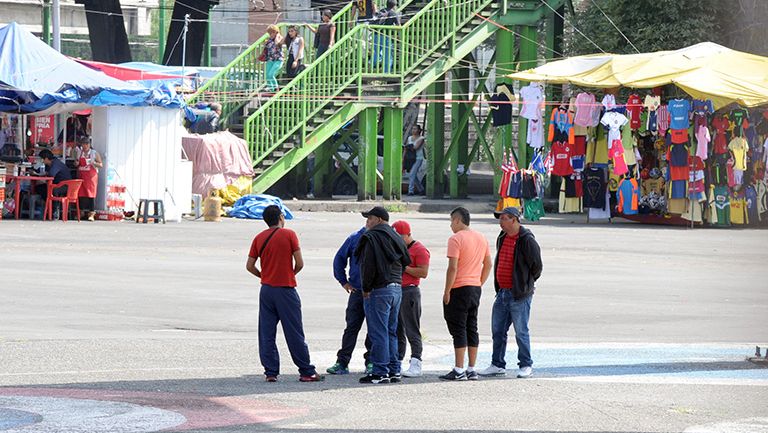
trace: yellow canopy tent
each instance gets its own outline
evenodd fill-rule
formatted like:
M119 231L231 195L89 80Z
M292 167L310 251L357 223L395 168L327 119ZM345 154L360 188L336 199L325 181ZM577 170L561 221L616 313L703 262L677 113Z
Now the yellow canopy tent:
M569 83L583 87L604 88L624 87L635 88L651 88L669 84L676 85L695 98L712 100L716 109L734 103L748 107L768 104L768 58L737 51L709 42L705 42L678 50L626 55L598 54L574 57L548 63L539 67L506 76L515 80L547 82L554 84Z

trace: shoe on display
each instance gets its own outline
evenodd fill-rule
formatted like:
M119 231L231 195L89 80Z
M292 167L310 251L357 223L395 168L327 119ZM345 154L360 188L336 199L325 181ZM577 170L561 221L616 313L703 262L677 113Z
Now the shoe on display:
M480 376L493 377L497 377L506 376L506 369L498 367L494 365L490 365L489 367L478 372Z
M422 361L416 358L410 358L410 364L408 369L402 372L402 376L410 378L415 377L422 377Z
M324 381L326 377L317 374L316 372L315 374L308 376L300 376L299 381L302 382L317 382Z
M390 378L387 376L382 376L374 374L369 374L364 376L359 379L359 383L364 384L386 384L390 383Z
M526 367L522 367L518 370L517 377L518 378L528 378L532 376L533 372L533 371L532 367L528 366Z
M340 375L344 375L349 374L349 370L347 366L341 364L341 363L337 362L332 366L326 369L326 372L329 374Z
M448 373L444 375L439 376L439 379L449 381L466 381L467 377L466 372L463 372L459 373L454 369L450 369L452 370Z

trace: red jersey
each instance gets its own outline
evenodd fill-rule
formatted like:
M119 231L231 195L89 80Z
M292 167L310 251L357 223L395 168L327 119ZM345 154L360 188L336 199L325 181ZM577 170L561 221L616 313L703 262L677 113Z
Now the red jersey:
M626 109L630 119L630 128L634 130L640 128L641 124L641 115L643 108L643 102L639 96L635 94L629 96L628 101L627 99Z
M514 236L506 235L503 240L500 250L498 253L498 260L496 272L496 279L500 288L506 289L510 289L514 287L514 280L513 276L514 272L514 253L519 234Z
M424 245L417 241L413 241L408 247L411 262L410 266L417 267L415 266L429 265L430 258L430 254L428 250ZM402 279L402 286L419 286L420 283L420 279L409 274L407 272L403 272Z
M712 120L711 124L715 131L714 136L713 154L723 154L728 152L728 145L727 141L726 132L729 126L729 122L727 117L721 116L717 116Z
M566 142L553 142L551 150L551 154L555 164L551 173L560 176L566 176L573 173L573 168L571 163L572 151L571 146Z
M293 253L300 249L298 239L294 231L284 228L270 228L263 231L256 236L252 242L249 254L249 257L260 260L261 276L261 283L277 287L297 287L294 271L293 258ZM266 240L276 229L277 231L271 238L264 249L262 256L258 257L260 251Z

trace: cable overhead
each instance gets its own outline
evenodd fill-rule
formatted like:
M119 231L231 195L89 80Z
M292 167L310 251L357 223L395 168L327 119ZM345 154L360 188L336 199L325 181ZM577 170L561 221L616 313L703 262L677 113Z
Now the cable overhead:
M594 46L603 53L606 54L606 52L590 38L586 35L571 21L571 26L582 36L588 40ZM566 21L565 17L556 10L551 6L544 0L538 0L546 6L561 18L562 18L564 22Z
M641 53L638 49L632 42L619 28L614 22L600 7L595 1L596 0L591 0L591 2L602 14L610 23L620 34L632 47L639 55Z

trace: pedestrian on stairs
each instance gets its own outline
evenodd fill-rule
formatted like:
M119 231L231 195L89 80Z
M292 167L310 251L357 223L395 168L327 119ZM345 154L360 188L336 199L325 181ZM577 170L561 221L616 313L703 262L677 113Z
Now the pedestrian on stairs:
M331 10L327 9L322 12L322 23L315 28L310 25L306 25L315 35L314 44L316 51L316 55L315 60L323 54L335 44L336 25L331 22L333 14Z
M282 46L283 38L276 25L270 25L267 29L269 37L265 43L263 57L266 64L266 87L267 91L274 92L278 91L278 85L277 76L282 66L284 55L283 57Z
M374 40L373 65L376 66L383 60L383 73L387 74L390 72L393 61L393 42L388 34L378 31L374 31ZM376 24L387 26L397 26L401 25L401 18L400 13L396 10L397 4L397 0L387 0L387 7L377 14Z
M287 46L288 52L288 56L286 64L286 84L298 75L304 68L303 62L305 45L303 37L299 34L296 26L289 26L287 34L283 41L283 45Z
M409 368L401 373L403 377L422 377L422 342L420 326L420 319L422 311L421 296L419 285L421 279L427 277L429 268L430 252L424 245L413 239L410 224L404 220L396 221L392 226L402 238L408 248L411 264L404 268L402 280L402 296L397 330L398 340L398 358L402 364L405 357L406 347L406 338L410 345L411 355Z

